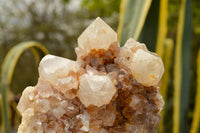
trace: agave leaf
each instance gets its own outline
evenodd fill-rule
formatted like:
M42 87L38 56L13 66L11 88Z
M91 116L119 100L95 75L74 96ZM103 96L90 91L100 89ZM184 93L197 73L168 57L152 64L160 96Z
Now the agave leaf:
M118 39L120 43L121 40L121 34L123 27L125 13L125 9L127 0L121 0L120 7L119 21L117 32L118 34Z
M167 93L168 83L170 76L170 70L172 61L173 49L174 44L172 39L166 39L167 32L167 28L168 10L168 0L161 0L160 3L159 16L158 23L158 27L156 45L156 52L163 60L164 64L165 72L162 78L162 84L160 88L160 93L162 94L164 102L165 100L166 102ZM158 131L162 133L163 131L164 133L164 117L165 105L164 108L161 113L161 121L159 125Z
M143 27L145 20L151 4L151 0L122 0L121 3L120 11L120 15L118 31L119 40L122 45L126 42L125 41L131 37L132 37L136 40L137 40Z
M39 53L36 51L38 50L33 47L32 47L30 48L29 48L34 56L35 58L36 64L39 64L40 58Z
M158 31L157 39L156 44L156 53L161 57L163 57L164 45L163 47L166 38L167 32L167 27L168 11L168 0L161 0L160 3L159 16Z
M170 77L170 70L172 62L172 58L173 52L174 43L172 39L166 39L164 45L164 49L163 60L164 64L165 72L162 79L162 86L160 87L160 91L162 95L164 100L166 100L167 93L168 81Z
M160 93L162 94L164 102L165 100L166 102L168 85L170 77L170 71L172 62L172 58L173 52L174 43L172 39L166 39L164 45L163 50L164 48L163 59L164 64L165 72L162 78L162 84L160 88ZM159 132L162 132L160 133L164 132L164 114L165 106L161 113L161 121L159 127Z
M19 111L17 109L17 102L13 101L9 104L11 104L11 106L15 112L13 118L14 116L14 128L17 130L20 124L21 120L21 115Z
M166 38L167 32L167 28L168 10L168 0L153 0L148 13L145 23L140 36L139 39L140 42L144 42L147 46L150 51L154 51L161 57L163 56L164 44ZM161 6L158 6L159 5Z
M2 103L2 123L2 133L8 133L10 130L10 123L9 112L10 114L9 105L9 101L8 97L10 82L11 84L12 77L14 70L14 69L21 54L27 49L28 49L32 48L33 54L34 54L36 58L38 58L38 54L36 54L36 50L32 47L40 49L43 53L47 54L48 52L45 47L40 44L36 42L24 42L17 45L10 50L6 56L2 65L1 76L1 82L0 80L1 85Z
M200 122L200 50L199 50L197 58L197 86L196 93L195 106L193 116L192 125L190 131L190 133L197 133L198 131L199 126Z
M158 32L158 28L160 7L157 5L160 5L160 0L153 0L150 7L146 20L141 33L139 39L139 41L145 43L150 51L155 51L156 44Z
M173 122L173 132L176 133L185 133L189 132L188 129L188 124L186 119L188 107L189 107L189 99L190 79L190 63L191 43L192 28L191 25L191 0L182 0L181 3L180 13L179 16L176 43L175 56L174 77L174 93Z

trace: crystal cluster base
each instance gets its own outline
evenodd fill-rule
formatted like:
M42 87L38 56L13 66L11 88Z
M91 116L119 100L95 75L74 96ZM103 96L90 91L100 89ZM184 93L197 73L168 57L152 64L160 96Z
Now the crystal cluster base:
M77 56L77 60L75 61L51 55L45 56L41 61L39 67L39 77L37 85L34 87L28 87L23 91L22 96L17 107L22 116L22 120L17 133L155 133L161 118L160 113L164 105L164 102L159 92L159 84L164 71L162 60L154 53L149 52L145 45L138 42L130 38L122 48L117 41L117 35L104 21L99 18L97 18L81 35L78 40L79 45L76 49Z

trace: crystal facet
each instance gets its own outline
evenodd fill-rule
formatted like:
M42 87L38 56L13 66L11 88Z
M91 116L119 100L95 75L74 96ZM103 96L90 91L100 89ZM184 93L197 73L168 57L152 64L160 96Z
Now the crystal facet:
M160 81L162 76L164 72L164 69L163 64L161 58L154 54L152 54L149 52L143 51L145 50L138 49L133 55L131 59L130 68L136 80L140 83L146 86L154 86L158 85L159 81Z
M117 34L104 22L98 17L81 35L78 40L79 47L76 48L77 60L75 61L51 55L45 56L41 61L39 67L39 77L38 82L35 87L27 87L23 92L19 102L17 108L22 115L22 121L18 129L18 133L103 133L125 133L156 132L159 123L161 119L160 113L164 105L164 102L160 93L159 92L159 85L164 69L162 61L156 54L149 52L145 45L136 41L131 38L125 43L124 47L120 47L119 42L117 42Z
M83 48L87 53L89 53L91 49L103 49L107 50L111 43L112 43L117 41L117 35L115 31L113 31L113 29L109 27L109 25L105 23L102 19L98 17L98 18L95 19L79 37L78 39L78 43L79 47Z
M67 93L68 90L73 89L77 89L78 87L77 75L75 74L80 68L80 67L77 62L67 59L64 58L51 55L46 55L41 61L39 65L39 74L41 78L41 79L46 80L54 87L58 90L64 92L62 93ZM64 88L66 89L63 89Z
M112 82L108 76L104 76L92 75L85 74L80 77L80 84L78 92L78 96L83 104L87 107L90 105L94 105L99 107L101 106L109 103L116 91L116 89Z
M146 51L148 51L148 49L147 49L145 44L144 43L140 43L136 41L132 38L129 38L126 42L124 46L125 47L131 49L133 53L138 49L142 49Z

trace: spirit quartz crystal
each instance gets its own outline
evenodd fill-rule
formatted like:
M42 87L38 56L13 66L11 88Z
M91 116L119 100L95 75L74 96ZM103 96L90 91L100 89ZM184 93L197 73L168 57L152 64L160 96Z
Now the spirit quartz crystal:
M164 102L159 92L159 84L164 71L163 63L160 57L159 57L154 53L149 52L145 45L145 44L140 43L131 38L127 41L123 47L120 47L116 32L111 29L102 19L98 18L78 37L78 47L75 49L77 54L77 60L75 61L51 55L46 55L41 61L39 67L39 77L37 85L34 87L28 87L23 91L22 96L17 107L22 116L22 121L18 129L18 133L144 133L155 133L161 119L160 112L164 106Z

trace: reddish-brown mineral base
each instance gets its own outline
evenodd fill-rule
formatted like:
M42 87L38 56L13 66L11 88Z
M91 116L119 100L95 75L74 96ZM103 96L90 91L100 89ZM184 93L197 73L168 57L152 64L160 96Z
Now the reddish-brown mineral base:
M117 41L112 42L109 46L105 45L105 48L94 48L85 45L84 44L76 48L77 57L77 61L73 61L59 57L48 55L43 58L39 67L39 72L40 76L37 85L34 87L27 87L23 93L17 108L22 115L22 122L18 129L18 133L155 133L161 119L160 112L163 108L164 102L160 94L158 85L164 70L161 59L156 55L149 52L144 44L140 44L132 39L126 43L124 47L121 47ZM105 32L109 31L110 36L115 35L115 33L108 28ZM95 21L107 27L99 18ZM87 43L94 42L94 40L90 41L86 38ZM101 37L104 32L97 33ZM105 39L104 43L111 43ZM99 28L96 23L96 25L92 27ZM82 40L83 43L85 38L81 38ZM87 32L90 32L90 28ZM100 41L97 47L99 47Z

